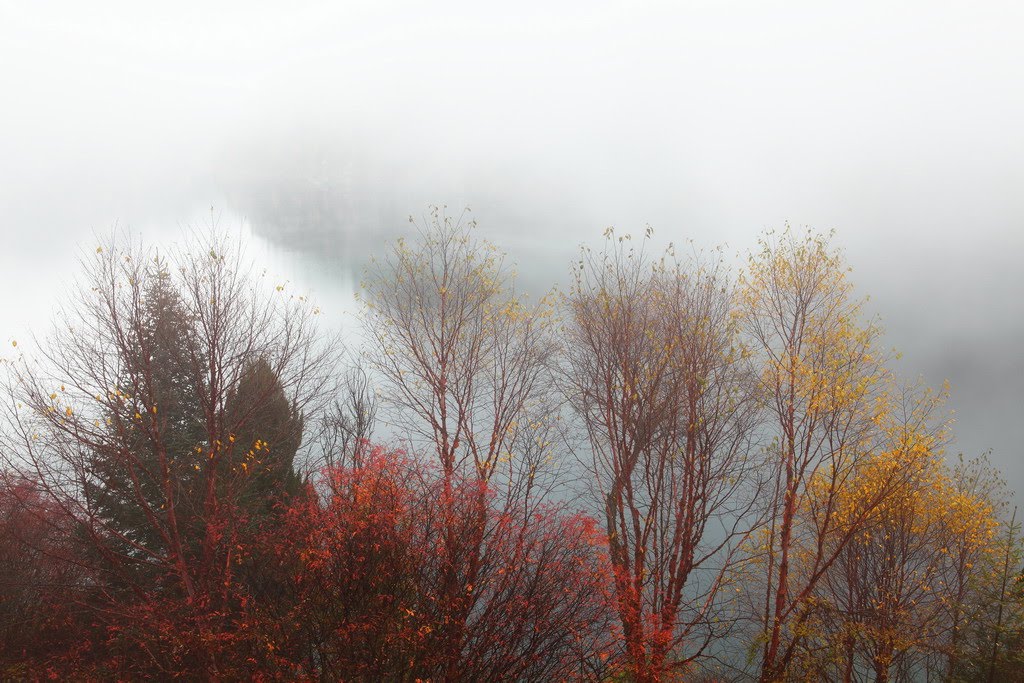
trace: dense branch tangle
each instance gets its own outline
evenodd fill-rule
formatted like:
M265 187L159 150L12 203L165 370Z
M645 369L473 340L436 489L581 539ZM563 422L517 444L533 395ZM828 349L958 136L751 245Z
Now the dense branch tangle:
M65 519L73 520L89 549L86 559L96 577L86 591L102 593L101 620L125 633L146 632L146 612L163 599L181 595L191 619L219 618L235 607L241 578L246 567L239 540L269 516L274 499L297 487L293 463L301 438L303 415L315 415L333 370L332 343L316 331L314 306L251 273L240 248L217 235L195 235L198 251L185 251L164 259L153 249L112 237L82 259L85 276L36 361L14 363L9 374L5 465L39 487L48 504L59 507ZM213 676L218 672L217 648L210 646L188 665ZM170 643L165 652L152 651L153 665L177 667L174 640L183 634L165 634Z
M892 381L873 346L879 331L873 324L862 322L860 304L850 299L851 288L841 256L830 250L827 238L810 234L800 236L787 229L781 236L762 239L760 253L752 255L741 282L740 314L743 330L762 367L760 392L771 416L776 460L776 495L770 524L763 533L759 549L765 560L765 596L762 620L765 635L760 677L764 681L783 679L799 646L811 610L807 599L847 546L871 521L884 501L908 483L911 468L896 466L911 461L888 459L888 443L879 425L890 417L886 391ZM884 461L881 474L846 515L838 514L842 498L864 467Z
M433 208L430 228L422 231L416 246L399 239L383 261L372 266L366 282L366 324L374 344L369 354L372 365L396 392L392 400L402 409L394 418L430 443L446 473L454 473L469 465L480 480L489 481L507 454L520 427L524 409L539 397L545 361L551 352L551 309L545 299L532 308L512 291L509 271L496 247L471 237L472 224L454 220Z
M382 261L371 265L366 282L364 323L370 339L366 356L388 390L391 424L407 431L414 446L434 453L441 470L441 544L444 561L436 578L435 622L442 625L432 636L436 661L421 671L444 680L456 680L475 657L488 658L476 648L488 645L477 636L504 622L490 601L489 589L508 581L499 556L502 546L520 547L543 502L542 473L551 457L548 364L552 351L552 307L546 297L533 307L515 294L510 271L494 246L474 238L472 221L452 218L435 206L413 245L400 239ZM495 523L510 516L523 521L520 526ZM471 500L460 499L467 485L476 488Z
M659 681L676 675L703 653L710 640L716 599L750 519L750 440L753 417L748 368L736 339L729 285L718 262L682 264L670 251L654 262L629 246L629 237L616 238L609 230L604 252L584 250L567 303L570 317L565 328L566 390L591 444L594 484L605 518L615 582L616 610L622 626L629 671L636 681Z
M907 678L929 671L948 676L954 672L959 632L976 613L977 591L988 580L981 567L999 554L994 534L997 523L989 494L972 489L968 469L947 467L941 457L946 431L945 420L934 420L944 398L918 389L905 389L892 396L894 405L879 425L885 441L877 456L864 463L837 498L837 503L829 512L840 524L849 519L864 519L851 539L835 534L825 544L846 543L834 564L826 571L808 602L813 605L808 623L805 652L821 676L846 681L863 680L868 672L875 681L888 681L892 670ZM815 529L823 525L816 519L825 511L819 498L824 480L820 477L810 488L805 512L798 513ZM883 502L873 503L874 493L880 486L891 489ZM901 486L894 488L889 481L895 471L901 473ZM873 505L872 513L865 519L860 510Z

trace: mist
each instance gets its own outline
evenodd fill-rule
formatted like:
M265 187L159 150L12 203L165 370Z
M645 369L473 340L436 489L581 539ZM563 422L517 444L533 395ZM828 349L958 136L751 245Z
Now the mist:
M482 234L507 250L534 296L566 281L568 265L581 243L597 244L606 225L638 235L652 225L656 246L692 239L699 248L725 244L732 254L752 249L761 231L786 224L836 231L858 289L887 330L886 343L901 352L899 371L934 386L950 380L956 439L949 450L975 456L989 449L1012 489L1024 490L1024 351L1024 272L1018 264L1024 237L1024 88L1023 8L1018 3L872 3L844 6L751 3L526 3L507 13L468 3L441 7L410 3L310 4L286 12L269 3L179 4L156 11L130 3L38 5L0 1L0 233L3 237L0 339L44 331L55 304L76 272L75 256L116 225L169 245L187 238L187 227L213 223L244 234L255 257L322 300L336 325L351 326L352 296L363 265L430 203L447 204L451 214L469 206Z

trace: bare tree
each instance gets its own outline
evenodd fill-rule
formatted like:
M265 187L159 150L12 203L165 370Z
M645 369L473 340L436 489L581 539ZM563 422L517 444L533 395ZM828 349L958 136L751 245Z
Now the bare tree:
M414 245L400 239L384 259L371 265L366 284L365 326L370 339L365 356L385 387L390 424L406 431L413 449L432 452L441 471L441 565L437 578L433 646L438 661L428 672L445 680L456 680L487 643L476 635L502 629L501 611L489 602L509 576L500 572L500 554L525 543L543 516L539 514L546 493L542 474L552 455L547 364L552 353L552 308L545 298L533 306L515 293L511 271L496 248L472 236L474 225L464 214L456 220L434 206ZM519 525L495 524L498 519L518 518ZM467 484L474 492L468 501L464 498ZM553 627L536 622L537 631Z
M367 371L358 361L343 373L339 385L333 392L335 397L325 412L318 439L325 467L347 466L360 467L373 437L377 418L378 400Z
M732 316L731 289L719 261L682 263L670 251L654 262L629 246L629 236L615 238L609 229L606 248L600 254L584 249L568 301L569 315L564 334L565 390L590 439L592 474L606 524L615 579L616 604L630 673L638 681L657 681L682 672L689 663L702 656L716 633L716 603L742 542L749 534L758 478L750 454L755 414L749 367L742 354Z

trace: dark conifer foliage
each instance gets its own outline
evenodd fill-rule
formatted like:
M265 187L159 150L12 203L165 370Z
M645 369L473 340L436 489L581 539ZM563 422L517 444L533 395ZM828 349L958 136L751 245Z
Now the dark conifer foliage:
M274 504L301 492L302 478L296 470L295 458L302 441L304 420L294 404L290 402L275 371L268 360L261 357L250 363L243 371L237 386L228 394L225 413L229 431L230 457L224 459L223 466L230 469L243 467L254 470L241 494L240 504L254 514L267 513Z

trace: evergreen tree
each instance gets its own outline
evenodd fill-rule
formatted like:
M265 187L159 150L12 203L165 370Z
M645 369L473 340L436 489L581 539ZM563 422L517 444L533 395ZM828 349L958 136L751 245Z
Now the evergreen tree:
M86 483L86 493L115 539L121 536L124 555L138 557L145 567L148 553L166 554L166 540L158 530L166 523L166 486L170 483L174 489L172 495L185 519L194 518L198 512L199 472L193 467L194 455L206 443L202 405L203 377L199 360L190 340L192 321L165 264L159 260L148 270L137 324L130 329L132 353L122 353L118 359L119 369L117 386L109 389L120 400L107 403L117 407L106 411L107 438L91 455L93 480ZM160 524L153 525L146 514L158 516Z
M301 443L303 428L303 418L289 400L277 373L266 358L260 357L246 366L236 387L229 392L226 404L226 423L230 430L231 456L222 460L226 479L239 474L249 477L246 485L240 488L239 504L244 511L258 520L270 512L275 504L299 493L302 487L302 480L295 468L295 457Z

